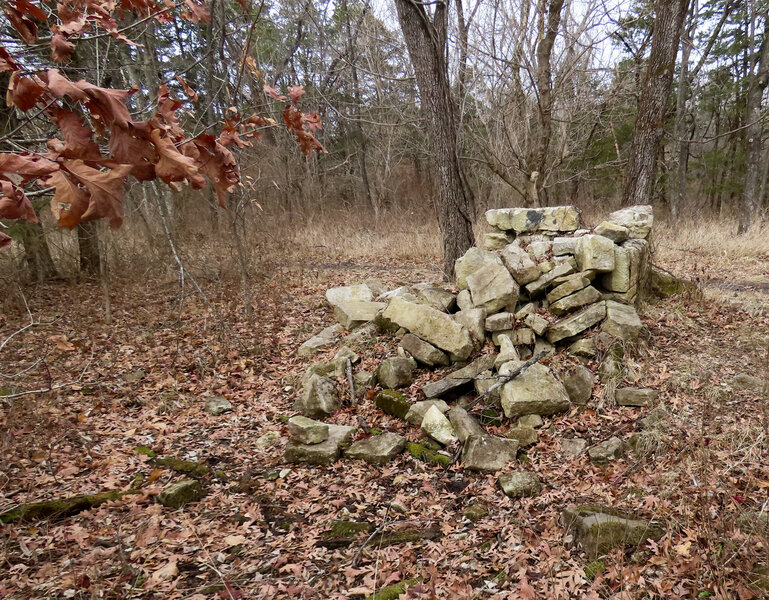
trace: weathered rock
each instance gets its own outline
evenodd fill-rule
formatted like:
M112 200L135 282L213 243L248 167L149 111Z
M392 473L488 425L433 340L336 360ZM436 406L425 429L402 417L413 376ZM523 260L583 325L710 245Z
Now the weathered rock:
M734 389L760 393L765 390L769 390L769 380L745 373L741 373L734 376L731 381L731 385Z
M600 272L609 272L613 270L615 266L615 244L609 239L602 236L593 234L578 238L575 250L575 255L579 270L594 270Z
M483 308L489 313L496 312L506 307L514 308L519 296L519 287L500 259L496 258L494 262L487 262L483 267L467 276L467 282L474 306L479 308Z
M376 407L388 414L404 419L412 407L411 403L399 392L392 390L384 390L377 394L375 401Z
M628 446L632 451L636 458L641 458L652 455L656 453L665 446L665 442L659 431L642 431L633 433L628 440Z
M553 256L574 255L577 238L575 237L556 237L553 241L552 252Z
M334 344L339 340L343 331L343 327L339 324L335 324L325 328L320 332L306 341L298 348L297 353L300 357L310 356L324 348Z
M516 424L521 427L528 427L537 428L542 427L544 423L542 418L538 415L534 414L529 414L520 416Z
M549 322L543 317L535 313L527 314L524 319L524 323L529 326L534 333L540 336L544 335L547 330L549 326Z
M485 323L485 329L488 331L499 331L513 329L515 322L515 317L513 313L509 312L504 312L500 313L494 314L486 318Z
M459 289L467 289L467 276L479 270L488 263L494 263L499 259L496 253L473 247L468 250L463 256L456 260L455 264L456 284Z
M500 254L500 258L515 280L521 286L531 282L537 279L541 276L541 272L539 268L526 251L516 244L510 244Z
M601 331L605 332L615 337L624 341L635 341L643 327L642 323L634 307L629 305L619 303L611 300L605 301L606 307L606 318L601 327Z
M449 315L441 312L429 306L417 304L395 297L390 302L383 312L383 317L408 330L424 340L456 356L466 359L471 353L473 349L473 343L468 330L457 322Z
M549 342L545 339L537 336L535 342L533 352L534 356L544 352L546 356L550 356L554 355L556 350L554 345Z
M431 367L440 366L449 364L449 358L445 353L427 342L412 334L406 334L401 340L399 345L419 362Z
M458 293L456 301L459 311L468 311L474 308L469 290L463 289Z
M510 418L527 414L550 415L567 410L570 406L568 394L564 386L545 365L536 363L502 387L501 398L501 403L506 416ZM519 367L521 363L509 362L499 371L502 376Z
M652 267L650 271L650 285L652 293L657 297L664 298L689 292L696 290L696 284L677 277L671 273L664 271L656 267Z
M657 390L646 388L635 388L629 387L615 390L615 400L618 405L623 406L628 406L641 407L649 405L657 398L658 394Z
M536 280L529 283L524 287L532 298L543 294L552 283L555 280L566 275L572 274L575 270L571 263L562 263L543 275Z
M333 463L339 458L342 447L349 443L357 428L337 425L329 425L329 438L323 442L316 444L303 444L291 439L286 446L284 456L285 462L304 463L326 465Z
M423 420L425 415L430 408L435 407L442 413L448 412L449 408L448 404L442 400L426 400L413 403L405 416L405 420L415 425L420 426Z
M361 459L368 463L378 465L384 464L389 461L396 455L403 451L406 445L406 440L403 436L389 432L385 432L379 435L375 435L363 440L354 443L348 449L344 451L344 455L348 458L354 458Z
M380 364L377 371L377 377L383 388L391 389L395 389L408 386L412 383L414 366L411 360L401 357L393 357L383 360Z
M530 328L519 328L518 329L495 332L492 335L492 340L495 345L502 346L502 338L507 338L513 345L518 346L531 345L535 343L535 334Z
M560 206L558 207L528 208L511 208L493 209L486 212L487 222L492 226L505 231L513 230L517 233L542 231L561 232L574 231L580 227L580 216L578 210L572 206Z
M575 314L565 318L552 325L547 332L547 339L552 343L556 343L562 340L576 335L593 326L606 317L606 306L604 301L594 304Z
M341 302L334 306L334 313L337 320L345 329L351 330L374 320L378 312L386 307L386 303L369 301L348 301Z
M178 509L189 503L198 501L205 497L207 493L202 483L196 479L186 478L165 487L157 496L158 502L164 506L171 508Z
M658 406L650 411L646 417L640 419L639 424L643 429L648 430L658 428L666 422L671 419L671 415L667 409L663 406Z
M588 286L580 291L565 297L549 305L549 311L558 316L571 312L584 306L594 304L602 299L602 294L592 286Z
M463 447L462 458L465 469L479 471L497 471L505 467L508 462L515 459L518 448L517 440L501 438L484 434L483 435L471 436L467 438Z
M435 406L431 406L425 414L421 424L421 430L427 435L438 442L444 445L449 445L457 440L454 430L448 418Z
M567 281L552 289L546 296L548 303L552 304L558 301L590 286L590 280L586 277L570 277Z
M561 449L564 454L571 457L575 457L585 452L587 448L587 441L581 438L565 438L561 440Z
M552 284L554 288L559 286L573 279L578 278L586 278L590 283L594 280L597 274L597 272L593 270L577 271L575 266L575 272L565 275L553 279Z
M650 521L638 518L610 508L598 505L579 505L567 507L564 511L562 517L564 524L569 532L573 534L575 541L583 547L589 557L594 558L606 553L611 549L627 545L638 546L644 546L647 539L658 540L664 535L665 529L664 524L658 521Z
M262 449L270 447L276 445L280 441L281 437L279 431L268 431L262 435L256 440L254 444L258 449Z
M506 436L508 438L517 440L520 448L530 446L538 443L539 440L537 431L532 427L518 424L514 427L510 428Z
M624 449L624 445L622 441L614 435L613 437L590 448L588 452L591 461L597 464L605 464L622 456Z
M357 364L360 360L360 356L354 351L347 346L343 346L334 356L334 360L344 360L345 364L348 359L350 360L351 364Z
M509 235L504 232L489 232L484 234L483 239L483 247L487 250L501 250L513 241L513 236Z
M485 433L479 422L464 409L456 405L448 411L448 417L455 433L460 442L464 442L469 437L475 435L482 435Z
M450 312L456 303L456 295L449 291L437 285L428 283L418 284L411 287L415 294L418 303L426 304L442 312Z
M204 406L204 410L211 415L217 416L233 410L233 406L229 400L221 396L214 396L206 399Z
M429 383L421 388L427 398L433 398L441 396L462 386L471 383L478 374L491 368L494 364L496 354L488 354L480 357L464 367L453 372L446 377L438 381Z
M528 253L532 256L537 260L541 260L545 258L551 251L552 247L552 242L548 240L537 240L530 242L527 248Z
M500 398L501 388L497 388L489 393L489 391L492 386L498 382L499 378L492 375L492 371L490 370L480 372L474 382L477 396L489 394L488 395L486 404L496 403Z
M568 351L571 354L575 356L589 359L595 357L596 353L596 347L592 338L584 338L579 340L578 340L569 346Z
M627 227L613 223L609 221L604 221L594 228L594 233L612 240L614 243L619 244L628 239L629 232Z
M506 496L513 498L532 497L540 494L542 486L539 478L535 473L520 471L518 472L507 473L499 475L498 482Z
M626 227L630 238L636 238L643 239L647 238L651 230L653 223L653 209L651 205L638 205L616 211L610 214L607 220L612 223Z
M339 410L341 403L336 389L333 382L328 378L313 374L309 378L304 386L300 396L295 402L294 409L303 415L312 418L324 418Z
M485 331L484 327L486 316L486 310L481 308L473 308L468 310L461 310L453 315L455 321L466 328L469 332L474 343L478 347L482 346L485 341Z
M431 449L420 443L409 442L406 446L407 452L417 459L432 465L448 468L452 463L452 457L444 451L438 451Z
M604 274L601 278L601 285L608 290L626 296L632 302L636 295L640 286L644 285L647 277L648 247L648 242L644 240L628 240L621 246L615 246L615 269L610 273Z
M498 369L507 362L512 361L518 361L520 357L519 353L509 337L503 337L501 340L500 351L495 360L494 367Z
M515 318L518 320L525 320L525 318L531 314L534 314L536 310L539 306L539 302L529 302L519 308L515 314Z
M481 520L487 516L488 516L489 512L488 510L479 504L473 504L463 510L462 514L465 518L474 523Z
M376 385L376 377L374 372L363 370L359 370L354 373L353 377L356 391L363 391L359 388L373 387L371 386Z
M585 404L589 401L592 395L593 385L593 372L583 365L579 365L562 380L572 403L580 405Z
M329 425L303 416L294 416L289 419L288 424L288 431L291 438L302 444L316 444L327 440L329 436Z
M358 285L336 287L328 289L325 294L327 300L332 307L336 307L343 303L363 301L364 302L370 302L374 300L374 295L369 287L364 284L356 284Z

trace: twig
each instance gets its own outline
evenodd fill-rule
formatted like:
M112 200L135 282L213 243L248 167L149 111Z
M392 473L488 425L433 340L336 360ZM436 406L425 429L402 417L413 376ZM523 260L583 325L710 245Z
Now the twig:
M53 385L49 385L48 387L34 390L29 390L10 394L0 395L0 399L7 401L16 398L34 394L45 393L68 387L80 383L93 360L93 355L87 363L81 372L79 377L75 380L69 382Z
M541 351L541 352L529 359L516 369L510 374L502 377L485 392L476 398L467 408L468 412L474 408L474 406L487 396L519 375L526 371L531 366L547 355L549 351Z
M351 399L351 406L357 406L357 400L355 392L353 376L351 359L347 357L346 362L346 371L349 385L350 389Z

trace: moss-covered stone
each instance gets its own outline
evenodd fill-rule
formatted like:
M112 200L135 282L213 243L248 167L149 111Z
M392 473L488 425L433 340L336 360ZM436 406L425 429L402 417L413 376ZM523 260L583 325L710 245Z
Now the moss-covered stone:
M421 444L412 442L407 444L407 451L417 459L427 463L445 468L449 467L452 461L452 457L440 453L430 449Z
M463 516L472 522L476 522L486 517L489 513L487 509L479 504L474 504L464 509Z
M365 521L360 522L356 521L343 520L334 522L330 531L323 535L340 537L345 536L352 536L364 532L371 532L373 529L373 524Z
M697 286L694 283L681 279L666 271L653 267L650 274L650 282L651 292L656 296L663 298L695 291Z
M164 506L171 508L178 509L189 503L201 500L207 493L202 484L197 479L184 479L167 487L157 495L158 502Z
M420 578L412 578L383 588L371 595L367 596L364 600L396 600L398 597L406 592L408 588L414 585L420 581Z
M53 518L57 519L67 517L89 509L95 508L106 502L119 499L129 492L121 491L111 491L97 494L81 495L72 497L22 505L14 509L0 513L0 523L7 524L17 522L33 521Z
M585 575L587 579L592 581L599 573L603 573L605 570L605 564L601 561L591 561L584 569Z
M388 414L404 419L411 407L411 403L406 400L405 396L399 392L387 389L380 392L376 397L375 401L377 408Z

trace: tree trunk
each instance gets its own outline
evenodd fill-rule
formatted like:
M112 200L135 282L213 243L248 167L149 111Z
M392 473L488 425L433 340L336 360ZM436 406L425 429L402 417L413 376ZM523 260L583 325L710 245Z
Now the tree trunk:
M14 229L18 228L19 236L24 248L24 258L27 268L28 276L39 283L59 277L48 246L42 226L38 224L34 225L25 221L19 221L14 224Z
M457 110L453 101L449 84L446 55L447 49L448 1L435 3L432 19L427 13L423 5L412 0L395 0L398 17L414 70L420 94L421 107L425 118L437 189L436 210L443 239L444 259L444 277L449 280L454 278L454 262L475 244L472 223L474 216L474 201L471 190L466 184L458 154L456 122Z
M749 228L754 217L761 207L762 203L760 184L763 127L761 121L761 104L764 91L769 81L769 15L765 15L763 39L758 55L755 60L756 66L749 86L746 103L746 128L747 148L745 182L739 220L738 233L745 233Z
M638 105L637 115L632 137L622 198L623 205L647 204L651 201L655 179L656 160L664 129L665 116L674 73L675 62L688 0L655 0L655 16L650 55L644 77Z
M96 221L81 222L76 228L78 241L79 253L79 269L81 274L92 276L96 276L100 274L100 266L101 260L100 256L98 230Z
M670 210L673 217L677 217L685 200L687 181L687 172L689 152L689 143L686 138L687 134L686 127L687 103L690 88L689 69L689 62L694 32L696 24L694 10L690 9L690 21L681 40L681 60L676 98L676 110L674 124L674 138L677 148L673 150L675 156L670 188Z

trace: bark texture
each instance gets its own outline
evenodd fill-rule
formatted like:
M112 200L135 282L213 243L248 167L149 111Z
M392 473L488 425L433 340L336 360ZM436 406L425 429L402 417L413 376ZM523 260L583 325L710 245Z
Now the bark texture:
M432 16L428 15L423 5L412 0L395 0L398 17L414 70L420 95L421 107L426 121L429 147L431 152L437 195L435 206L443 239L444 259L444 277L453 280L455 260L474 244L473 224L474 204L472 193L465 181L457 149L457 112L449 84L446 54L447 45L448 1L435 2Z

